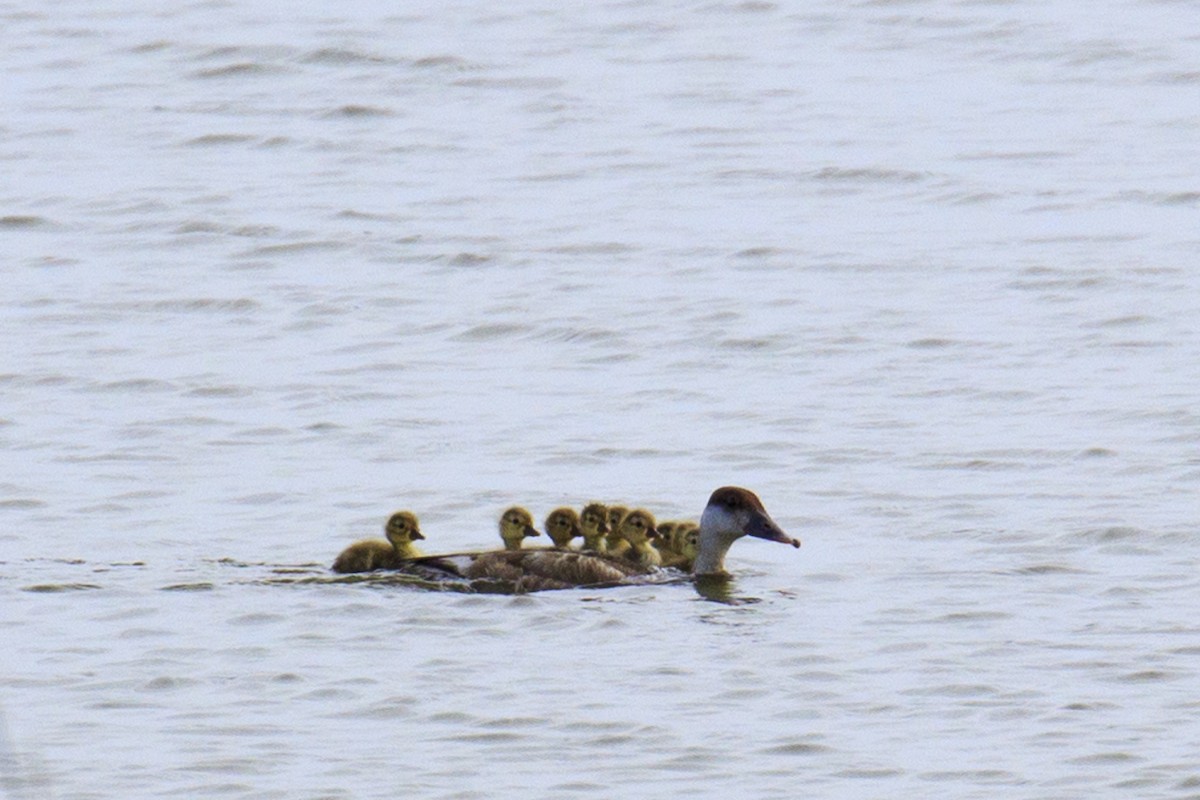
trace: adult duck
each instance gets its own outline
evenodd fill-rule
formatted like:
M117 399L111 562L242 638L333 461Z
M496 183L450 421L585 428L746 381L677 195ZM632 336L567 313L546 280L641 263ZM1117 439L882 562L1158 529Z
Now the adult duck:
M408 561L399 568L427 581L465 584L467 590L513 593L634 583L657 571L658 567L636 563L627 559L593 552L542 549L538 550L506 550L424 557ZM725 575L724 558L733 543L746 535L799 547L800 541L787 536L768 514L758 496L749 490L738 487L723 487L713 492L701 517L696 555L691 572L697 577Z

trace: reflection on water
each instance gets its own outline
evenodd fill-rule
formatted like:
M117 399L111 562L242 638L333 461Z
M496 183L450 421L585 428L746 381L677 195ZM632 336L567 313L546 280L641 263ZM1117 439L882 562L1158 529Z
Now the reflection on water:
M732 576L724 575L699 575L692 577L692 581L698 594L706 600L731 605L746 605L761 602L761 598L748 597L735 595L736 583Z
M11 741L4 707L0 706L0 786L5 796L25 800L41 800L52 796L50 778L43 760L40 756L22 751Z

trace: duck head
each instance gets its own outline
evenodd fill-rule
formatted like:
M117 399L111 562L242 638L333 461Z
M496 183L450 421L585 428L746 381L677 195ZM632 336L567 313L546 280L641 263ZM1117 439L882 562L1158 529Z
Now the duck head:
M800 547L800 541L787 536L769 515L756 494L744 488L727 486L717 489L712 495L701 517L699 533L699 551L693 571L699 575L724 573L723 562L724 556L733 542L746 535Z
M521 507L514 506L508 509L502 514L499 525L501 537L507 550L517 550L521 548L524 538L540 536L539 532L533 527L533 518L529 511Z

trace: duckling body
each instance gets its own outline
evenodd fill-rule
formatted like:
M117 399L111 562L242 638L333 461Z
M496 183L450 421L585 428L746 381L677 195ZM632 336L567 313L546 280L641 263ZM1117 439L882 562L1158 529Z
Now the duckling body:
M655 566L591 552L543 549L539 550L505 550L426 557L407 561L404 568L429 580L467 582L469 590L482 591L526 592L628 583L655 571ZM758 497L751 491L737 487L722 487L712 494L695 535L696 550L692 572L698 576L724 576L724 557L734 541L747 535L800 547L800 542L787 536L769 516Z
M365 540L352 544L340 553L332 565L333 571L340 573L358 573L386 569L398 569L406 559L420 558L421 553L412 542L426 538L420 532L417 517L410 512L402 511L392 515L385 526L386 540Z
M583 508L580 517L581 534L583 538L582 550L600 553L606 552L606 535L610 530L608 524L608 508L602 504L593 502Z
M699 548L699 526L695 523L689 521L678 523L673 532L674 545L672 554L668 556L664 554L663 567L673 567L690 573Z
M626 506L608 506L608 523L609 531L605 539L605 552L611 555L618 556L624 555L629 549L629 544L619 533L621 523L630 511Z
M544 529L553 543L554 548L561 549L568 549L572 539L582 536L579 516L573 509L564 507L556 509L549 514L544 523Z

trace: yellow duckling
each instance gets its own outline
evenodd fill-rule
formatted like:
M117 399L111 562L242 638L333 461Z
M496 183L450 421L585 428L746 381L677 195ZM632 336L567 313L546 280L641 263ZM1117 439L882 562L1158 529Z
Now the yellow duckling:
M620 526L624 518L630 513L628 507L619 506L609 506L607 519L609 531L606 536L604 552L617 556L622 556L629 550L629 544L619 533Z
M656 529L659 536L653 540L652 544L665 558L675 553L675 533L676 527L680 524L676 521L662 521L657 524Z
M696 523L689 521L684 521L676 524L673 533L674 544L672 553L669 557L664 553L663 566L674 567L684 571L690 571L694 562L699 549L699 527Z
M583 541L582 550L602 553L605 552L606 543L605 536L610 530L608 523L608 508L601 503L593 502L584 507L581 514L580 525Z
M563 507L553 510L545 520L544 528L556 549L568 549L572 539L582 536L579 516L572 508Z
M337 557L332 565L333 571L340 573L356 573L373 571L379 569L396 569L403 560L421 557L421 553L412 542L426 538L420 532L417 517L409 511L401 511L392 515L385 526L386 541L377 539L360 541L349 546Z
M663 557L651 543L658 535L653 514L643 509L638 509L626 515L622 521L619 533L629 546L623 557L644 567L661 566Z
M502 514L499 525L500 535L504 543L504 550L521 550L524 538L541 536L539 532L533 527L533 518L529 511L521 507L515 506L508 509Z

